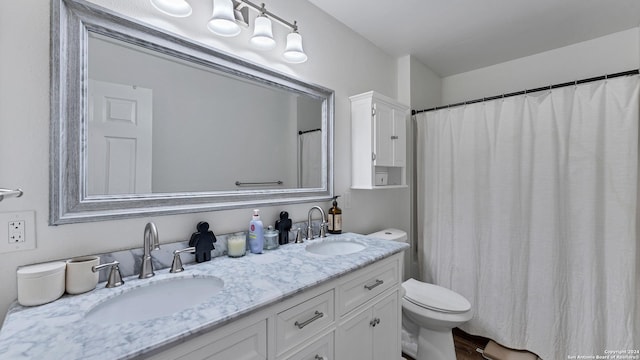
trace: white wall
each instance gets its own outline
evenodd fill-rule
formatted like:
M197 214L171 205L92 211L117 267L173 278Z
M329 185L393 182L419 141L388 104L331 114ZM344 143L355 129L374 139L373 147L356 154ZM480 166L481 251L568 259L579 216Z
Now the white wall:
M402 102L409 104L411 109L418 110L438 106L441 102L441 94L442 80L438 75L411 55L407 55L397 59L398 85L398 99ZM415 151L414 141L415 125L411 119L407 126L407 144L408 148L407 167L407 179L410 189L409 203L411 215L416 213L416 195L414 163ZM409 241L412 247L405 257L405 276L417 276L418 272L417 253L417 222L415 216L411 217L404 225L403 229L408 229Z
M0 254L0 318L16 296L16 268L20 265L114 250L141 247L144 225L153 220L158 226L161 242L170 242L187 239L199 220L209 221L214 232L223 233L241 230L247 226L251 216L251 209L180 215L151 217L48 227L49 105L49 1L43 0L0 1L0 4L0 132L0 187L22 187L26 195L0 202L0 212L36 210L37 250ZM335 192L342 195L350 188L350 125L348 96L374 89L393 98L397 93L396 61L333 19L305 1L271 0L268 7L284 19L297 19L309 61L303 64L290 66L279 59L283 44L270 53L257 53L245 45L248 38L246 32L238 39L217 39L204 28L192 31L192 37L223 50L300 78L335 90L336 100L335 157ZM402 189L380 191L353 191L349 207L342 203L345 230L366 233L386 227L403 227L409 220L408 190ZM287 209L294 220L305 220L312 203L262 208L262 220L271 223L283 209ZM155 26L177 29L173 22L150 12L139 16L155 20ZM105 0L101 3L127 11L133 6L131 1ZM201 25L210 14L208 9L200 18L183 21ZM281 40L287 31L276 24L273 32ZM207 5L207 1L193 1L194 7ZM328 210L331 202L319 204Z
M529 89L614 73L638 68L639 60L639 28L635 28L530 56L443 78L442 85L442 99L443 105Z
M434 72L415 58L416 57L410 56L410 72L411 80L410 84L411 90L411 108L415 110L430 108L437 106L442 102L442 79Z

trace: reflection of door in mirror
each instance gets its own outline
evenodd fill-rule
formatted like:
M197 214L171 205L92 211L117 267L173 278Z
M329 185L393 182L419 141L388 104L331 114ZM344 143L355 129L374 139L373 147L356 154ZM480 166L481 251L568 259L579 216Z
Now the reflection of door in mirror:
M123 85L93 80L89 80L89 118L87 162L87 195L139 194L150 193L152 186L152 90L130 85Z

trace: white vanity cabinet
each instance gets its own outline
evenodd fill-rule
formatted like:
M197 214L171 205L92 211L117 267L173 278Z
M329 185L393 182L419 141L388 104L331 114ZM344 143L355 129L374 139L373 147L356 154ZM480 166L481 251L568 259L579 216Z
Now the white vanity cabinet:
M267 319L261 319L256 322L254 317L249 317L230 324L177 345L159 354L148 357L148 359L159 360L227 360L232 359L255 360L264 360L268 359L267 345Z
M400 323L398 292L393 292L370 306L355 312L339 325L337 332L336 359L342 359L383 360L400 358L400 339L399 335Z
M281 360L400 359L401 352L400 339L400 306L399 289L401 281L402 253L398 253L353 272L319 285L278 303L259 310L214 330L174 346L163 352L148 357L155 360L168 359L196 360L207 359L236 359L251 360L266 359Z
M406 187L406 168L407 136L406 125L409 113L408 107L390 98L373 91L349 97L351 102L352 169L352 189L368 189Z

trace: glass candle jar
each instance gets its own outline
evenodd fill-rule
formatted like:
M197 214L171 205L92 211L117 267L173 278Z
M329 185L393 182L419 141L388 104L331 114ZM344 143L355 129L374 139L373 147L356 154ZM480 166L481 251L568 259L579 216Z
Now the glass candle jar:
M246 249L246 239L245 235L233 235L227 238L227 255L230 257L241 257L245 255Z
M279 231L278 230L274 230L273 226L269 225L267 229L264 233L264 247L266 250L270 250L275 249L279 246L278 235L279 235Z

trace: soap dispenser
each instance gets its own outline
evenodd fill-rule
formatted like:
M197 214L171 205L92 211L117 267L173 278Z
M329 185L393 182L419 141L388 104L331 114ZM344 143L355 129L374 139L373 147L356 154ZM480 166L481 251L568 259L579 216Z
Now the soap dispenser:
M337 199L339 195L333 197L333 207L328 210L327 220L328 222L328 232L331 234L338 234L342 233L342 211L337 205Z
M258 209L255 209L252 219L249 225L249 232L248 234L249 246L251 253L258 254L263 253L264 245L264 231L263 224L260 218L259 211Z

